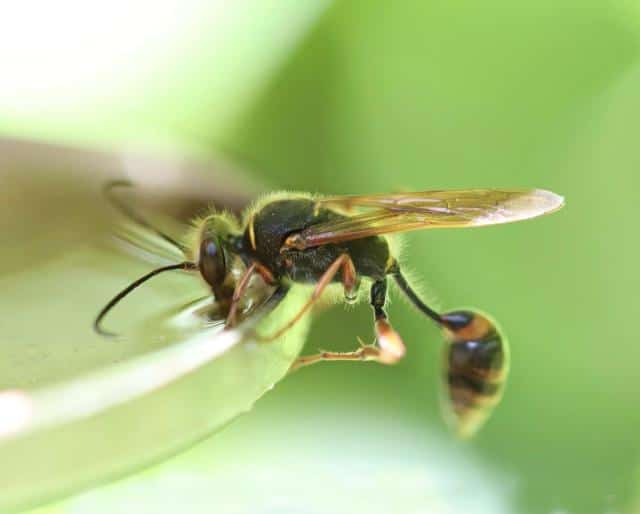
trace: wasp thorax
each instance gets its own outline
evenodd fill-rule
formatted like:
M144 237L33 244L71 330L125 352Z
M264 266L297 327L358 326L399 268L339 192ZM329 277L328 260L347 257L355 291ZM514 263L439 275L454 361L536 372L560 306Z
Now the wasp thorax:
M445 377L446 397L451 415L450 419L459 435L470 436L484 423L493 408L501 398L508 369L508 349L505 341L494 324L484 315L470 311L456 311L442 315L446 337L449 342L445 351Z

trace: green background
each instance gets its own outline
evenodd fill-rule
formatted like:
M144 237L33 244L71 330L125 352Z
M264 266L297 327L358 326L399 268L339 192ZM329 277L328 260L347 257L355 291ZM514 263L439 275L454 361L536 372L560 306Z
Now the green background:
M205 52L206 38L192 52L191 64L178 59L165 63L169 87L150 81L147 94L127 93L112 102L123 112L95 104L76 117L12 116L2 126L3 132L93 146L116 147L135 133L148 136L161 125L166 139L227 150L242 158L263 187L339 194L469 187L542 187L566 196L566 209L550 217L524 223L476 230L413 233L404 237L403 261L414 273L426 294L446 309L472 304L492 314L504 327L512 346L511 378L503 402L478 438L463 445L448 435L439 418L437 390L440 370L440 337L436 329L400 300L390 307L391 318L408 345L407 358L394 368L354 364L330 364L306 370L286 379L248 414L221 433L155 469L51 507L96 512L138 501L152 505L158 489L195 499L202 508L218 509L232 497L253 512L270 511L257 498L290 494L294 512L354 511L381 508L398 496L403 512L630 512L639 507L640 421L640 349L636 340L640 246L637 235L640 156L640 8L632 2L533 3L399 2L336 2L307 23L285 57L279 57L247 97L225 100L230 86L205 89L208 77L221 74ZM335 307L316 316L306 348L352 349L357 337L371 334L370 312L365 305L352 310ZM281 31L267 27L268 8L245 13L249 26L264 29L227 34L225 56L244 55L246 69L265 65L265 41L273 41ZM415 493L427 487L409 477L423 469L430 478L427 497ZM267 474L274 482L262 496L253 489ZM160 139L146 138L154 152L167 151ZM250 73L232 70L228 81L239 81ZM356 475L366 484L340 489ZM256 506L244 495L245 487L256 495ZM181 503L163 502L168 513ZM224 473L232 460L239 469Z

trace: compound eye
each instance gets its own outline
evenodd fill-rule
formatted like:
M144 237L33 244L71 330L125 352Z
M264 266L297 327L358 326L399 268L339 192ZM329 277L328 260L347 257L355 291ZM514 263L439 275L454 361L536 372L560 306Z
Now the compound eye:
M225 280L226 274L226 267L224 251L220 243L217 239L208 238L202 241L200 247L200 253L199 266L201 274L207 283L213 287L220 285Z

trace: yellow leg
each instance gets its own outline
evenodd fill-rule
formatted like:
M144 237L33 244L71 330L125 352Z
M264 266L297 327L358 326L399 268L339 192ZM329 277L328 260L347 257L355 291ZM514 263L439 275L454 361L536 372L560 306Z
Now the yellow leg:
M320 297L325 289L333 280L336 274L342 269L343 271L343 281L347 290L349 291L355 287L356 280L355 275L355 268L349 254L343 254L335 260L323 274L317 283L310 297L307 301L293 318L279 329L268 336L256 335L256 339L261 342L269 342L277 339L295 325Z
M364 344L359 338L360 346L357 350L350 352L337 352L323 351L319 353L300 357L294 362L289 371L290 373L302 367L304 367L324 361L374 361L383 364L393 364L398 361L400 357L394 358L396 354L392 354L379 347L374 344L369 345ZM404 351L400 352L403 356Z
M237 310L240 300L244 294L256 269L256 264L254 261L246 270L238 282L234 290L229 310L226 321L225 328L231 328L236 324Z
M266 284L274 285L274 278L272 273L263 265L257 261L253 261L243 274L235 287L226 321L225 328L230 328L236 325L237 318L237 310L241 299L250 284L250 280L254 274L260 275Z

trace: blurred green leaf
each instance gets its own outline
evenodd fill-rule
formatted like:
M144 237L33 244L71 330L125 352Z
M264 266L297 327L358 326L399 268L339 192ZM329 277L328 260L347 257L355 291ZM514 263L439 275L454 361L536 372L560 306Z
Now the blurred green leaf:
M4 462L0 470L0 509L14 508L75 490L135 469L174 452L202 438L252 408L254 402L284 376L301 348L306 326L304 322L280 341L268 345L258 344L244 338L239 331L222 332L218 329L201 330L186 337L184 330L158 330L158 320L153 320L153 330L133 333L129 338L139 344L142 338L163 338L167 346L115 365L108 365L88 375L32 390L6 390L0 393L0 448ZM269 324L272 329L286 320L300 300L293 291L276 311L269 315ZM28 365L21 368L22 373L27 374L31 371ZM114 345L128 343L121 341L103 343Z
M466 455L454 445L402 417L380 416L361 404L335 409L313 402L297 406L295 418L290 417L290 408L278 403L276 395L270 395L257 406L251 416L240 419L231 427L186 452L149 469L120 481L37 510L32 514L110 513L167 514L182 510L193 514L218 513L323 513L350 514L356 512L383 514L391 512L445 514L469 512L476 514L510 514L514 512L511 501L513 482L474 456Z
M3 79L0 84L0 133L40 138L50 141L115 148L136 143L152 144L157 151L167 152L181 141L214 137L242 112L326 7L329 0L283 1L276 6L256 0L243 0L234 2L195 0L159 2L144 0L134 4L121 0L104 4L71 0L52 5L17 3L6 10L0 24L0 60L3 64Z

